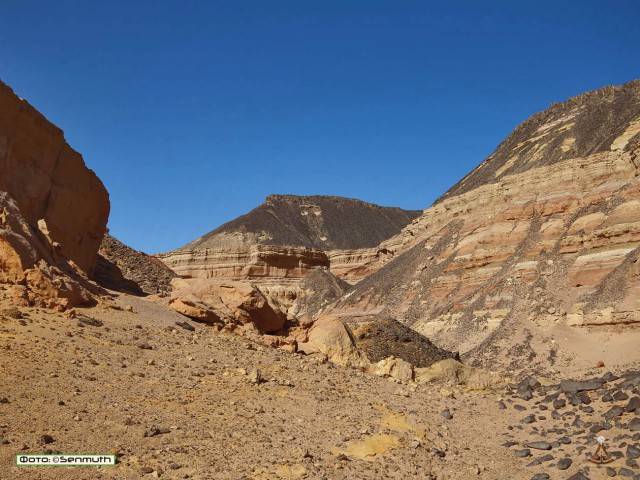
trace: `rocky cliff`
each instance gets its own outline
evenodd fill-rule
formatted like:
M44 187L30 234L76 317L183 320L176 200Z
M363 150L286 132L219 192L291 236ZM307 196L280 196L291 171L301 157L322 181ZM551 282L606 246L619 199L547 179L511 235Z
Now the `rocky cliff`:
M2 268L0 281L12 285L16 301L64 308L89 301L92 287L87 281L95 266L98 248L105 232L109 209L109 198L106 190L94 172L86 167L81 156L66 143L63 132L25 101L17 97L8 86L0 81L0 264Z
M563 327L574 325L628 325L636 331L640 320L640 129L640 80L620 86L603 88L555 105L525 121L483 162L398 235L382 243L378 250L390 251L388 263L361 282L331 310L335 314L354 322L391 317L400 319L446 348L465 352L467 358L482 364L510 350L516 363L545 361L556 356L555 337ZM370 263L371 272L381 265Z
M223 225L183 247L172 252L157 256L180 275L201 278L252 279L273 279L277 282L297 282L318 267L328 267L342 277L355 281L367 274L370 270L359 268L364 263L373 263L375 259L384 254L377 247L379 243L397 234L422 212L389 207L382 207L357 200L339 197L322 196L269 195L263 204L245 215Z

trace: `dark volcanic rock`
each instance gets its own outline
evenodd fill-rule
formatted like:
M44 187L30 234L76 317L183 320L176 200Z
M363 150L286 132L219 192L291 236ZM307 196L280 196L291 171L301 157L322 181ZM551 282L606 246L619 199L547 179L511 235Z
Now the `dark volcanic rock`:
M640 397L636 396L633 396L629 401L626 407L625 408L625 412L630 413L640 409Z
M386 319L363 324L353 331L357 347L366 353L371 362L377 362L390 356L402 359L418 367L427 367L438 361L450 358L459 359L458 354L441 349L436 346L426 337L394 319Z
M537 441L535 442L529 442L525 445L529 448L532 448L540 450L550 450L552 449L552 445L548 442L544 441Z
M560 470L565 470L569 468L572 464L572 459L570 458L563 458L558 462L557 467Z
M579 392L586 391L596 390L601 387L604 383L604 381L600 379L591 379L593 380L582 381L562 380L560 385L563 392L575 394Z

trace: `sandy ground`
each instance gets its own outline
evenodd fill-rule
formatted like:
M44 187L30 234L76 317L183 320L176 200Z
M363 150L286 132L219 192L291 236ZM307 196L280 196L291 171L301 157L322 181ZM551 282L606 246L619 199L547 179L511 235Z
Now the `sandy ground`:
M574 450L580 442L554 450L555 459L534 467L525 466L546 451L520 460L513 452L536 435L559 436L551 419L539 419L533 427L519 422L527 413L542 414L534 399L526 403L503 392L469 392L452 385L403 385L354 370L343 369L302 356L257 346L238 336L217 334L209 327L192 323L194 332L175 325L185 318L145 299L121 295L118 300L121 305L133 305L134 313L99 307L78 311L78 316L101 320L102 326L85 325L58 313L23 308L24 319L4 318L0 323L0 479L135 479L146 478L187 479L468 479L527 479L546 471L552 479L566 478L589 465L583 452ZM16 453L119 453L117 467L15 467ZM570 468L560 472L555 463L566 454L574 459ZM605 478L605 468L591 465L589 478ZM450 420L440 414L446 407L454 415ZM255 384L255 369L260 371L263 381ZM508 448L501 444L509 440L519 443ZM42 435L51 435L53 442L45 444ZM506 409L499 409L499 399L504 398ZM512 408L522 403L529 412ZM0 309L10 306L6 300L0 301ZM625 466L623 458L612 465Z

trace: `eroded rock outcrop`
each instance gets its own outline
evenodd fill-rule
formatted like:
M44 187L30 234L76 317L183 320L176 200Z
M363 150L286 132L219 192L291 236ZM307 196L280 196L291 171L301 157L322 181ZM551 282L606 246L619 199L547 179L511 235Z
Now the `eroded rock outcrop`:
M34 229L40 220L44 220L50 237L56 244L61 255L71 261L87 274L91 274L96 261L96 254L105 232L110 207L107 191L94 172L86 167L81 155L66 143L62 130L52 124L25 100L18 98L8 86L0 82L0 191L6 192L12 197L26 221Z
M92 293L100 291L87 280L95 265L97 251L105 231L109 210L108 194L97 176L86 167L81 156L66 143L62 131L48 121L24 100L18 98L8 86L0 82L0 267L0 282L10 285L15 302L63 309L73 306L93 303Z
M608 324L637 325L640 320L638 262L640 234L640 80L618 87L610 87L580 95L534 116L518 127L484 162L395 237L380 245L391 253L385 266L359 283L349 295L340 300L330 312L353 322L394 316L448 349L466 351L466 358L483 364L510 350L516 366L522 366L522 358L534 363L555 355L552 337L532 340L541 342L533 350L530 331L534 326Z

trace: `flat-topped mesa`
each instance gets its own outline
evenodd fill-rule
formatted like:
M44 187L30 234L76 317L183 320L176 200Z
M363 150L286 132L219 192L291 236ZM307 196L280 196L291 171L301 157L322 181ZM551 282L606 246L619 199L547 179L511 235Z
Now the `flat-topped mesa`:
M530 118L517 128L496 151L400 233L380 245L391 252L389 263L356 285L353 291L326 312L356 321L395 316L436 341L442 347L467 353L468 358L481 362L513 349L513 342L523 343L517 362L534 350L544 362L544 351L551 352L555 344L548 342L531 346L541 338L522 333L518 338L514 332L535 331L545 325L636 324L640 322L640 154L640 80L617 87L608 87L570 99Z
M97 258L97 252L105 232L110 207L108 193L95 173L86 167L81 155L66 143L62 130L51 123L25 100L18 98L10 87L0 82L0 267L0 282L13 283L17 302L27 302L63 308L88 301L91 296L84 288L93 288L87 284L80 286L93 271Z
M363 276L359 269L360 263L369 262L379 253L377 247L380 242L394 235L419 215L422 211L409 211L393 207L383 207L353 199L331 196L268 195L263 204L246 214L221 226L181 248L158 256L163 261L179 275L202 278L253 279L272 279L278 282L297 281L318 267L337 268L341 275L352 280Z

